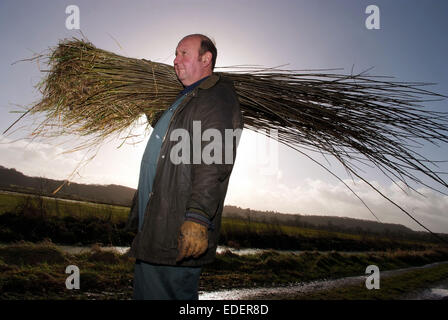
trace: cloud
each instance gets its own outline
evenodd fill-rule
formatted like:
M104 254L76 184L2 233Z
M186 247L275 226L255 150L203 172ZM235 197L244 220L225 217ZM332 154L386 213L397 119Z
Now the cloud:
M141 158L144 148L144 144L141 144L137 147L125 144L122 148L116 149L120 142L105 144L91 161L87 161L95 154L95 150L83 150L75 152L69 152L70 146L66 145L62 146L55 143L36 141L31 141L23 139L14 141L6 137L0 137L0 165L9 168L14 168L26 175L42 177L61 180L69 179L74 182L93 184L120 184L136 188L137 184Z
M24 140L13 141L5 137L0 137L0 141L1 165L10 168L15 168L25 174L33 176L41 176L46 177L50 172L51 178L60 179L65 179L70 173L74 169L81 160L81 153L63 154L64 149L50 144L35 141L31 142Z

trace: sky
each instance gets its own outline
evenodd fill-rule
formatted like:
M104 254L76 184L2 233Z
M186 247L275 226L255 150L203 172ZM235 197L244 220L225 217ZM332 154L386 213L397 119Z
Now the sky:
M408 0L354 1L310 0L294 1L232 0L224 1L150 0L42 1L2 0L0 4L0 85L0 132L4 131L20 114L14 112L31 106L41 98L35 86L42 78L38 64L27 61L14 63L55 46L64 38L81 37L79 30L68 30L65 22L72 12L66 13L67 6L76 5L79 9L79 20L81 33L97 47L126 56L173 64L175 46L184 35L202 32L215 40L218 50L217 67L248 64L271 67L285 64L292 69L343 68L343 73L360 72L373 67L369 74L393 76L398 81L416 81L436 83L429 89L448 96L448 66L446 62L448 21L448 2L441 0ZM373 216L346 186L314 163L291 149L244 129L241 139L225 203L251 209L304 214L330 215L375 220ZM42 118L25 118L8 134L0 136L0 165L18 170L28 175L57 179L72 177L72 181L83 183L118 184L136 188L141 160L150 132L141 117L133 132L142 137L122 146L119 139L109 140L98 152L95 158L82 166L90 155L83 152L70 152L70 142L78 142L78 137L69 137L69 143L61 144L62 140L31 140L25 139L34 121ZM398 186L375 170L365 167L367 180L414 215L417 219L434 232L448 232L448 196L421 186L415 186L421 195L411 191L404 193ZM351 180L340 166L331 161L331 170L340 176L368 205L382 222L399 223L415 230L423 229L361 181ZM434 160L448 160L448 146L443 144L438 147L425 144L419 152ZM366 29L366 7L376 5L379 10L379 29ZM447 112L448 106L448 100L426 104L429 109ZM448 165L441 163L439 170L448 172ZM442 192L448 192L435 185Z

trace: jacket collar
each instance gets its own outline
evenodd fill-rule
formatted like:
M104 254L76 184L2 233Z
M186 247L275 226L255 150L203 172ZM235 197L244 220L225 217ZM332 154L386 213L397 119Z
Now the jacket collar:
M212 87L219 81L220 77L219 75L213 73L212 75L211 75L206 79L199 84L198 88L203 89L208 89Z

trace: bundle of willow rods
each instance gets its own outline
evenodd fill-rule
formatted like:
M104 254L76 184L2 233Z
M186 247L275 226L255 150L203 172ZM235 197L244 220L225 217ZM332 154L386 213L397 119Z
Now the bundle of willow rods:
M368 76L364 74L346 75L316 71L299 71L248 67L241 70L219 73L233 81L241 106L245 128L276 138L270 128L278 131L278 140L307 156L306 150L317 151L324 155L334 156L350 173L368 183L359 173L358 163L373 164L393 181L401 181L410 187L408 180L425 185L416 173L426 175L444 187L448 186L438 173L429 168L429 164L436 164L414 150L423 141L434 143L448 141L448 114L426 110L421 103L445 97L422 88L428 83L393 82L387 77ZM144 113L151 119L169 106L182 88L172 66L147 60L124 57L95 47L90 42L74 39L62 41L45 56L49 67L46 76L38 86L43 96L41 101L30 108L29 113L44 113L47 117L36 129L33 134L41 136L57 136L71 134L90 137L90 143L82 147L99 146L105 138L122 132Z

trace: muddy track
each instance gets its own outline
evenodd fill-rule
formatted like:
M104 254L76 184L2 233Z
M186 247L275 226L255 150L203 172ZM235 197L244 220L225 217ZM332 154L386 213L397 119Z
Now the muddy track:
M255 288L245 289L237 289L209 292L200 292L199 297L200 300L246 300L265 299L265 300L282 298L287 299L288 295L295 296L310 293L322 290L330 290L334 288L339 288L364 283L366 279L366 274L360 276L346 277L338 279L313 281L314 282L301 283L280 287ZM437 284L433 284L433 288L429 288L419 292L414 292L404 295L400 299L410 299L414 300L423 299L443 299L448 298L448 274L447 279ZM414 270L429 268L443 264L448 264L448 261L424 265L417 267L412 267L385 271L381 271L381 278L386 278L392 276L399 275Z

